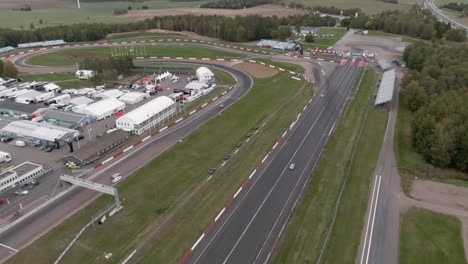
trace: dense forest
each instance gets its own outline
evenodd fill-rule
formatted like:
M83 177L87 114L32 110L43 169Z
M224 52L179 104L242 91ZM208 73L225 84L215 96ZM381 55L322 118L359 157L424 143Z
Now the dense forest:
M417 151L423 155L426 160L436 166L444 168L449 167L455 168L468 173L468 45L461 45L439 46L417 43L407 48L402 57L411 71L406 76L403 82L402 89L406 106L415 113L412 125L412 142Z
M413 37L417 37L425 40L438 39L445 37L449 40L453 41L462 42L466 40L466 35L464 30L458 29L452 29L448 23L441 22L428 10L422 9L418 6L413 6L408 12L396 11L385 11L378 15L372 17L362 14L360 16L342 20L340 25L347 27L363 29L378 30L390 33L406 35Z
M202 8L209 8L228 9L240 9L253 7L266 4L276 3L280 0L215 0L217 1L212 1L207 3L200 6Z

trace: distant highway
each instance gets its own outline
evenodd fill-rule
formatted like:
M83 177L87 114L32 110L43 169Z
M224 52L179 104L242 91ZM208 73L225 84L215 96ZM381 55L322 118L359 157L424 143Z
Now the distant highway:
M256 175L251 179L252 183L246 187L217 221L215 225L204 239L197 246L185 262L194 264L215 263L223 264L230 263L267 263L292 211L320 157L322 151L334 125L339 119L340 113L347 101L360 69L357 65L352 63L336 67L331 76L321 88L320 93L324 94L323 98L317 96L312 104L302 115L290 134L265 162L266 166ZM288 168L292 163L296 164L294 169Z
M433 13L433 14L446 22L448 22L450 23L457 28L463 29L468 32L468 26L462 23L457 21L453 18L443 13L443 11L439 9L435 3L434 4L434 0L425 0L424 2L424 6L425 8L429 8Z

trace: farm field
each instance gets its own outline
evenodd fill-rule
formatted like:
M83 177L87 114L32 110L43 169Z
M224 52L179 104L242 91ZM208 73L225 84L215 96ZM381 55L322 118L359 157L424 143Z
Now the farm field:
M366 211L370 180L375 167L385 131L388 113L370 107L369 101L373 94L377 76L373 68L368 68L364 74L360 88L347 108L336 130L326 146L325 150L312 179L304 194L303 201L299 203L295 213L291 218L273 259L272 263L278 264L287 263L316 263L319 256L329 227L331 223L337 198L346 174L349 173L348 179L343 190L341 202L337 210L336 221L322 256L321 263L354 263ZM352 154L356 140L357 143L353 159ZM367 118L364 114L369 105ZM350 167L348 172L348 162Z
M400 250L399 263L404 264L437 264L441 263L462 264L466 263L464 252L462 236L462 228L460 220L455 217L440 214L425 210L413 208L401 215L400 220L401 225L400 232Z
M333 6L345 9L358 7L368 14L374 14L379 13L385 10L404 10L408 9L418 1L416 0L400 0L398 4L385 3L379 0L312 0L288 0L285 2L296 2L311 6Z
M138 3L124 2L90 3L81 3L81 9L78 9L75 1L71 1L57 6L45 6L41 7L36 5L32 5L32 12L11 11L15 5L10 5L11 7L5 7L0 3L0 24L5 28L10 28L21 29L19 28L29 29L32 22L35 28L50 26L56 26L65 24L84 23L94 23L98 22L107 23L126 23L134 21L131 17L125 16L117 16L113 14L115 9L126 9L130 6L134 9L140 8L144 5L148 6L150 10L153 9L163 9L188 7L192 8L207 2L207 0L200 1L178 2L163 1ZM20 2L15 6L18 7L25 2ZM41 18L43 20L43 24L38 23Z
M120 195L125 199L123 203L124 209L102 225L96 226L96 231L85 232L78 242L65 257L64 263L118 263L142 241L147 241L132 259L133 263L177 263L185 252L193 243L239 186L255 167L261 157L267 153L278 137L296 116L312 96L313 91L308 83L291 79L287 73L279 73L272 77L261 79L254 79L254 87L245 97L231 107L154 160L130 177L118 185ZM108 197L102 196L95 202L65 221L30 246L13 257L6 263L51 263L73 236L89 218L113 200ZM248 142L244 142L237 155L233 155L227 164L218 170L210 181L206 181L208 169L221 163L225 154L233 151L237 142L245 140L245 134L258 124L265 124ZM167 217L171 219L154 235L155 228L161 224L160 220ZM196 190L189 200L178 200L182 196ZM104 252L112 252L113 256L108 261L104 259ZM269 100L260 100L268 96ZM128 243L121 243L125 239Z
M25 62L28 64L38 66L70 66L86 58L103 58L112 54L112 52L120 54L128 54L130 48L121 48L99 47L98 48L76 49L70 49L49 53L41 54L30 58ZM206 57L213 58L217 57L228 58L241 58L242 56L238 54L203 48L181 45L177 46L146 46L146 48L139 46L134 49L134 54L144 54L147 56L164 56L199 57Z

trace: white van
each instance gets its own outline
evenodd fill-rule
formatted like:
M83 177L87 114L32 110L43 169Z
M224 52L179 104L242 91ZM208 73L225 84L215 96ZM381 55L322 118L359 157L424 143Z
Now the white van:
M36 97L36 101L38 102L42 102L50 99L54 97L55 96L54 92L48 92L44 93Z
M20 147L25 147L26 145L26 143L24 141L18 140L16 141L15 142L15 146Z

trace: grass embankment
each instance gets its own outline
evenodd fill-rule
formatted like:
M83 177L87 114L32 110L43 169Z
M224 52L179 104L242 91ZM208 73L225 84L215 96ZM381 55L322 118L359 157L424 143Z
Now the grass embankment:
M123 23L134 22L135 18L124 16L118 16L113 14L114 10L119 9L127 9L130 5L134 11L145 5L150 9L162 9L184 7L194 7L209 2L205 0L201 1L192 1L180 2L168 1L146 2L135 3L123 1L119 1L92 3L87 3L81 2L81 9L77 8L76 2L67 2L63 1L55 6L38 6L33 4L32 11L28 12L12 11L12 7L4 8L0 8L0 23L4 28L25 29L29 29L32 22L35 28L46 27L68 24L85 23ZM43 23L38 23L41 18ZM19 3L16 8L20 7Z
M320 31L316 34L319 36L315 37L314 36L314 41L313 43L309 43L303 42L304 48L314 48L325 49L333 45L340 39L341 39L346 32L346 28L323 27L322 27L320 27ZM335 36L331 37L319 37L324 34L332 34Z
M399 108L397 118L395 145L395 151L397 164L401 178L402 188L407 195L410 195L411 182L416 177L424 179L428 179L461 186L466 186L467 184L468 174L463 173L452 169L443 169L434 167L433 165L425 161L422 155L416 152L416 150L412 144L411 124L413 119L414 114L405 106L403 97L400 93L399 104Z
M128 50L123 48L99 47L96 48L68 49L55 52L47 53L31 57L26 62L27 64L39 66L67 66L74 65L84 59L92 57L97 58L103 58L112 54L111 48L115 52L127 54ZM213 49L179 45L180 46L148 46L144 47L140 46L135 46L135 52L142 53L148 56L158 56L181 57L205 57L214 58L218 57L227 58L241 58L243 55L215 50ZM143 56L142 54L138 56Z
M94 87L95 84L88 80L77 80L74 74L64 73L50 73L46 74L41 74L23 75L17 76L28 82L37 81L44 81L53 82L60 86L64 88L75 88L90 87Z
M217 69L210 67L210 69L213 73L215 75L216 83L217 84L232 85L236 84L236 80L235 79L232 75L227 72Z
M458 264L465 264L466 262L464 251L462 235L462 229L460 220L455 217L436 213L421 209L411 209L400 216L401 227L400 232L400 247L399 264L438 264L443 263Z
M111 35L102 40L102 41L106 42L110 42L114 41L118 42L127 41L151 40L165 39L170 38L175 38L182 39L187 38L186 36L180 33L172 32L163 32L165 33L159 32L155 33L149 32L133 32L129 33L120 33Z
M276 254L273 259L273 263L316 263L325 239L326 233L330 226L335 205L348 168L346 164L350 164L349 176L342 195L335 222L322 258L321 263L354 263L358 247L366 209L371 177L375 167L385 131L388 113L377 110L369 106L367 119L364 120L366 110L375 91L376 75L374 69L368 68L365 73L359 90L353 100L347 108L334 133L327 144L322 157L302 200L291 219ZM351 158L353 147L357 140L362 122L364 122L362 133L359 139L353 161Z
M176 263L193 243L204 229L250 173L261 158L270 148L312 95L312 89L306 82L293 80L286 73L280 73L270 78L255 80L254 88L242 99L177 144L130 177L119 184L119 192L124 205L124 209L101 225L95 227L86 232L65 258L63 263L120 263L140 242L147 241L146 246L138 251L132 262L155 263ZM80 228L100 209L112 202L112 197L102 196L90 205L65 221L12 258L8 263L52 263ZM242 147L239 154L232 156L226 166L219 169L210 181L206 181L208 168L219 166L225 154L233 151L237 142L245 140L245 134L255 125L266 122L265 126ZM160 220L174 214L156 233L152 225L161 224ZM113 255L109 260L104 260L104 254L112 251ZM188 199L184 200L192 191L197 191Z
M293 71L299 73L304 73L304 71L305 71L303 67L299 65L290 63L280 62L267 59L259 58L257 58L252 60L259 61L276 66L282 68L286 70Z

